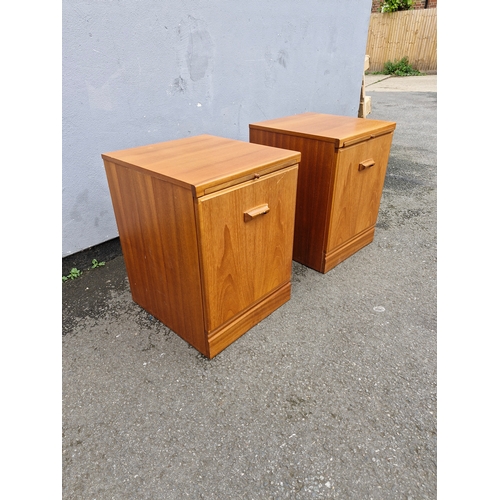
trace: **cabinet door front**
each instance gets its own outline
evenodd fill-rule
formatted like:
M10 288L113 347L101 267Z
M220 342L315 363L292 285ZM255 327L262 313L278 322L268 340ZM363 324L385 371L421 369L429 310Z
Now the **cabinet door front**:
M298 166L296 165L258 179L199 198L197 210L199 223L198 234L200 245L207 333L211 332L274 290L290 281L292 257L295 204Z
M334 179L332 207L330 219L327 246L326 251L328 252L345 243L358 234L376 225L393 133L389 133L346 148L339 149L337 153L336 168Z

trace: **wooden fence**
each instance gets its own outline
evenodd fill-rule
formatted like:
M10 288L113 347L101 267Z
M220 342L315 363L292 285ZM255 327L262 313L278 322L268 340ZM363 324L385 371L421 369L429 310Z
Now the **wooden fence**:
M371 13L366 52L370 57L369 72L383 71L384 63L397 61L406 56L409 60L409 64L416 69L423 72L437 72L437 8L431 9L418 9L388 13Z

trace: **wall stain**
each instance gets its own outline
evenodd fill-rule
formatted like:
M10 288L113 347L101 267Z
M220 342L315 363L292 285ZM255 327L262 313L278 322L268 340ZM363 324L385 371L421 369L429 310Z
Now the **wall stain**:
M276 80L276 76L274 66L274 60L272 56L269 52L266 52L265 57L266 64L265 75L264 84L269 88L273 88L275 84Z
M87 189L81 193L77 196L74 204L72 209L70 213L71 218L76 221L82 221L83 219L79 209L81 205L87 205L88 203L88 189ZM86 212L87 210L88 209L83 210Z
M171 93L187 93L193 89L189 89L189 80L197 82L211 75L214 55L214 43L205 23L201 20L197 19L189 14L186 19L182 19L176 28L177 39L175 48L176 53L178 73L179 77L174 80L171 86Z
M288 57L288 53L285 49L281 49L278 54L277 62L284 68L286 69L289 56Z
M275 58L269 51L265 53L266 68L265 73L265 80L264 82L267 87L272 88L275 86L277 77L276 69L278 65L286 69L288 63L289 57L287 49L281 49Z
M179 77L175 79L172 86L175 93L185 93L187 89L187 82L181 77L183 76L179 76Z
M189 39L187 56L187 60L190 77L193 81L197 81L201 79L206 75L213 53L213 43L209 33L205 30L194 29L189 35Z

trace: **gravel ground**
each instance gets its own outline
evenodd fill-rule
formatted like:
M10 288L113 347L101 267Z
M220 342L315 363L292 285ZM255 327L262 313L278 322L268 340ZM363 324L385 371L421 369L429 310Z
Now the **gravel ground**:
M315 499L436 499L436 467L436 315L436 100L436 92L373 92L371 118L397 122L374 241L325 275L294 262L291 300L210 361L132 301L122 257L118 257L72 281L63 284L62 385L63 392L62 491L63 499Z

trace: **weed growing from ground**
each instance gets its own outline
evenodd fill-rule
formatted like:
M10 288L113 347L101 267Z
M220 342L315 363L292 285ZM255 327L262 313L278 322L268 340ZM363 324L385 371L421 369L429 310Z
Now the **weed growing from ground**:
M69 280L73 280L83 275L82 271L76 268L72 268L69 274L65 276L62 276L62 282L65 282ZM92 263L91 268L93 269L104 266L106 262L100 262L96 259L93 259L91 265Z
M76 268L72 268L70 272L67 276L62 276L62 281L64 282L68 280L73 280L81 276L83 272Z
M379 72L374 72L371 74L379 75L383 74L383 75L406 76L420 76L425 74L415 69L409 64L408 57L403 57L401 60L393 62L389 61L384 64L384 70Z

